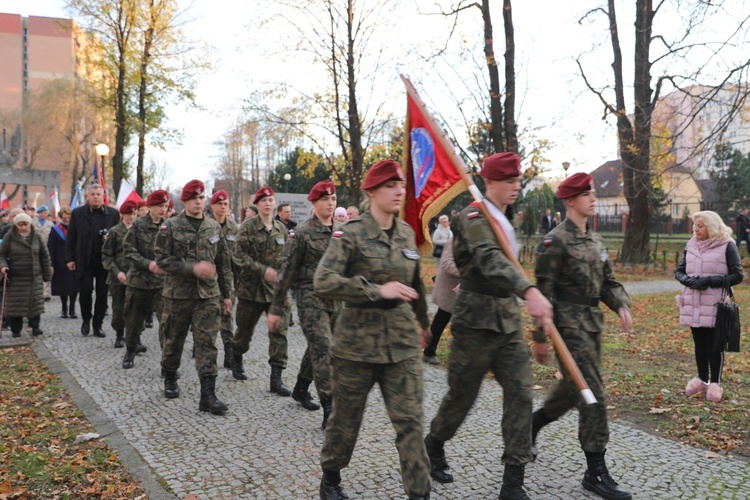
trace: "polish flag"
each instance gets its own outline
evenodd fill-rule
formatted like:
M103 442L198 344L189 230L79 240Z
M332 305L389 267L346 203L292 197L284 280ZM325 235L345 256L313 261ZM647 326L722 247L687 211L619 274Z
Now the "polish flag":
M142 201L142 199L132 186L124 179L122 179L121 184L117 198L117 204L118 210L126 200L132 200L136 202Z
M4 190L3 191L0 195L0 208L4 210L9 210L10 208L10 203L6 194Z
M53 218L56 218L61 209L60 203L59 202L58 189L56 186L53 191L49 193L49 197L53 202L54 211Z

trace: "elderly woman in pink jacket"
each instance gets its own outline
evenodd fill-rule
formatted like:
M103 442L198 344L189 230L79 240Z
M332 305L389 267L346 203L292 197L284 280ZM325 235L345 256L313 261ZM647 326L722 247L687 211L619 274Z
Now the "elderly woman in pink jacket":
M706 394L706 399L713 402L719 402L722 398L721 376L724 359L723 351L717 352L713 350L716 315L716 303L720 300L724 286L736 285L743 280L743 272L738 249L732 238L733 231L724 224L719 215L711 211L701 211L693 215L694 235L687 243L681 260L675 273L675 278L685 287L678 299L680 307L680 324L691 327L694 344L698 376L688 381L685 391L688 396L702 392Z

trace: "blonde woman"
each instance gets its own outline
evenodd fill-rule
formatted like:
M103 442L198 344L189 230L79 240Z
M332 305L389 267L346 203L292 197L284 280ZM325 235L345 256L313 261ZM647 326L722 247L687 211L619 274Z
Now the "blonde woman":
M702 392L706 394L706 399L712 402L719 402L722 398L721 376L725 353L713 351L716 315L716 303L720 300L725 284L731 286L738 284L743 280L743 273L738 249L732 237L733 231L724 224L719 215L711 211L701 211L692 215L694 236L687 242L674 276L684 287L682 294L677 298L680 309L680 324L690 326L693 338L698 376L688 381L685 391L688 396Z

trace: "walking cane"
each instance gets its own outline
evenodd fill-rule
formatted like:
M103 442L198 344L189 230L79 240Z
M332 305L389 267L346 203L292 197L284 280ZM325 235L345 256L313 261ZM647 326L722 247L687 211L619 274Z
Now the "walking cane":
M527 277L525 271L515 255L505 234L495 219L489 212L484 202L484 197L468 173L468 168L460 157L455 152L453 145L449 143L407 77L400 75L406 86L409 94L414 100L425 118L429 121L435 135L441 143L444 149L451 157L454 165L462 178L475 201L478 208L488 222L503 252L522 276ZM567 370L576 386L587 404L595 404L597 401L559 333L552 321L548 321L543 327L547 335L551 338L556 351L563 365Z
M0 331L1 331L3 319L4 317L4 310L6 293L7 285L7 272L3 274L3 284L2 299L2 303L0 307Z

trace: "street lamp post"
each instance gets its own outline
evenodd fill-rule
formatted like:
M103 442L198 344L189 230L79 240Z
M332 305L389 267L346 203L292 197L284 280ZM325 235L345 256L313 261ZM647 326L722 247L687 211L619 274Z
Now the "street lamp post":
M101 164L102 174L104 171L104 164L105 158L109 153L109 148L106 144L102 143L100 143L95 146L95 148L97 155L99 155Z
M283 175L283 177L286 182L285 189L288 194L289 191L288 185L291 178L291 174L287 173Z
M565 161L567 162L562 162L562 167L564 171L565 175L565 178L567 178L567 172L570 166L570 162Z

